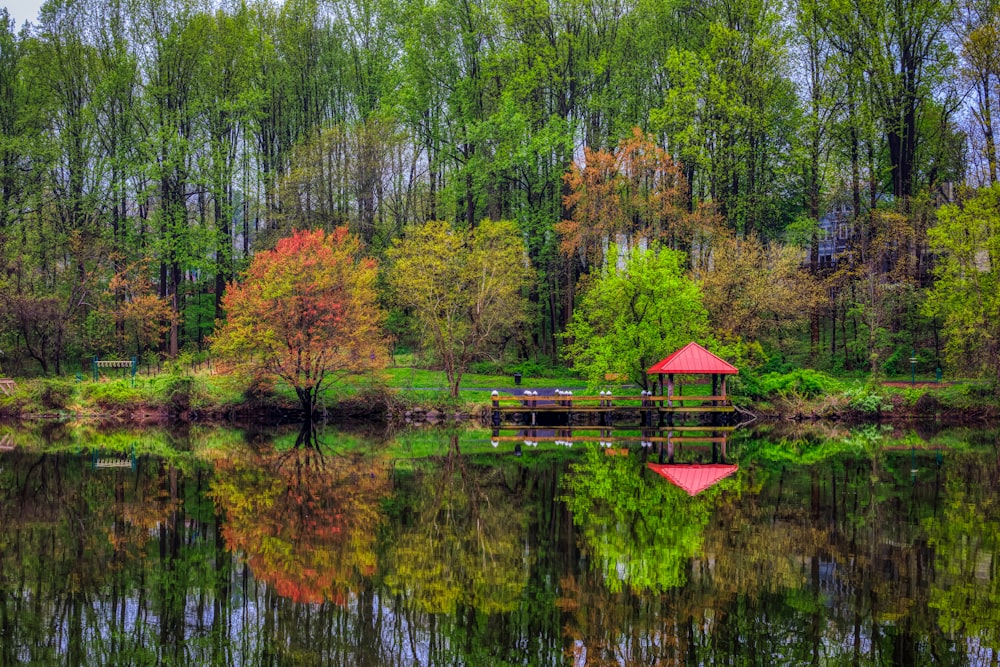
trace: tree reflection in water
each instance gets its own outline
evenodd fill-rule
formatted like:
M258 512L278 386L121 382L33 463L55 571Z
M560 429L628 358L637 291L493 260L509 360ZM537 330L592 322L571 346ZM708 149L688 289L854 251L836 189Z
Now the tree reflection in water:
M375 543L382 520L380 504L390 491L386 463L365 455L336 455L324 451L312 426L307 424L298 436L295 447L282 452L269 448L254 452L242 452L215 461L215 476L209 493L226 519L222 532L229 550L244 554L256 579L273 586L278 594L299 603L344 602L356 587L357 577L374 575L377 564Z
M510 612L518 605L532 561L524 548L526 526L520 502L506 487L502 468L490 469L469 465L459 450L457 434L449 437L448 454L437 469L421 477L409 523L395 538L390 551L386 583L392 592L406 597L422 612L432 614L452 614L461 607L485 614Z
M1000 547L1000 474L995 433L951 435L941 453L920 437L876 428L822 437L757 432L734 448L740 475L692 499L646 468L641 455L623 458L578 451L534 449L520 458L490 449L469 455L459 435L434 444L444 454L390 462L378 455L335 455L327 446L276 451L268 442L251 448L236 432L209 431L165 439L147 432L138 450L173 452L167 459L140 454L138 469L94 470L89 455L56 452L19 435L17 450L0 454L0 665L460 665L626 665L713 664L987 665L997 663L1000 587L996 556ZM357 452L380 451L377 443L358 443Z

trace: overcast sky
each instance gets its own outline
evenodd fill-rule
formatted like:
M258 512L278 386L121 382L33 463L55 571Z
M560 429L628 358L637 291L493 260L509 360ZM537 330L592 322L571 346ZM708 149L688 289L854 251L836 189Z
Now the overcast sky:
M38 12L43 0L2 0L10 15L16 23L15 30L18 30L26 21L37 22L37 18Z

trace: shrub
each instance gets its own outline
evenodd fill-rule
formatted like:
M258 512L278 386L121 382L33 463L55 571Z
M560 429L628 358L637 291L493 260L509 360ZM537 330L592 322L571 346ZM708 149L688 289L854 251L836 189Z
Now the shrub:
M44 407L48 409L60 410L65 408L69 403L75 391L74 384L68 381L60 379L47 379L42 381L37 385L34 398Z
M846 390L843 395L848 399L848 403L851 409L866 415L875 415L892 410L892 405L888 400L872 386L864 386Z
M486 375L503 375L503 369L502 365L496 362L487 360L472 363L469 367L469 372L473 374Z
M155 378L152 384L155 397L160 401L172 412L176 413L185 411L190 408L193 384L193 378L188 375L168 375Z
M82 394L84 398L104 408L130 408L142 403L141 392L131 387L131 380L113 380L104 382L88 383L83 385Z
M526 378L572 378L577 376L571 370L561 366L554 366L529 360L524 360L506 367L506 374L520 373Z
M272 400L275 396L273 379L263 374L255 374L250 377L242 394L243 402L258 404Z
M757 380L759 396L764 398L777 396L784 398L812 398L839 390L841 386L837 380L823 373L810 369L797 369L787 373L771 373L763 375Z

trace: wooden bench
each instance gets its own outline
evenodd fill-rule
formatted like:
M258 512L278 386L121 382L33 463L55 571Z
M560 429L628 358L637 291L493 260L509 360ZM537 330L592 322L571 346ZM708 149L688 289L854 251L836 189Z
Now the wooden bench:
M16 389L16 382L11 379L2 378L4 379L0 379L0 389L5 395L9 396L12 391Z

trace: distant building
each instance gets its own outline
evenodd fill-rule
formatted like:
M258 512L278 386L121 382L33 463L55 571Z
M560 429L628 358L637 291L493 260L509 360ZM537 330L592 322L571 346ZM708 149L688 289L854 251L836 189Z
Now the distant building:
M819 269L826 269L833 268L837 263L837 258L846 251L853 236L853 207L847 204L834 205L819 219Z

